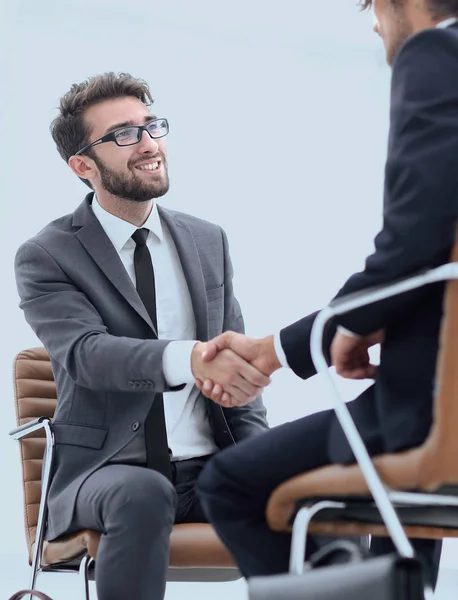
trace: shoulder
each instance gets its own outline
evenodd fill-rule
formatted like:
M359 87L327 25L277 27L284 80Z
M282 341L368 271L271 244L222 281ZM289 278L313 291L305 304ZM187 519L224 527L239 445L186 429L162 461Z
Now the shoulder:
M18 254L25 249L31 250L34 248L38 249L40 248L51 254L51 250L57 246L64 247L69 240L69 236L73 230L72 223L73 214L69 214L52 221L30 238L22 243L18 250Z
M400 71L404 76L406 71L425 83L429 83L426 78L434 74L442 79L446 78L444 70L451 69L458 70L458 28L454 27L447 28L431 28L423 30L409 37L400 48L394 60L392 68L394 80Z
M180 225L184 225L190 228L194 235L202 235L215 237L221 239L223 235L223 231L220 225L211 222L183 212L166 209L161 207L160 211Z

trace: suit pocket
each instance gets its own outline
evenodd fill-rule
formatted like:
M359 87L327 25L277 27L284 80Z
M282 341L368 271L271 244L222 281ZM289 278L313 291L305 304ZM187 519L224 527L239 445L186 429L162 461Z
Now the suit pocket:
M98 450L102 448L108 433L107 429L97 427L59 422L52 424L52 429L55 435L56 444L71 445L86 447Z
M224 297L224 291L225 287L223 283L221 286L216 287L208 289L206 289L206 295L208 304L209 303L219 300L222 300Z

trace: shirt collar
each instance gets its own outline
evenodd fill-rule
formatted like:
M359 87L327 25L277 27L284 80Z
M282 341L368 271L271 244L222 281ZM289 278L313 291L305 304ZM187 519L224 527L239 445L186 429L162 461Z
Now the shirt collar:
M458 18L454 17L450 17L436 24L436 28L445 28L457 23L458 19Z
M92 209L96 217L110 240L117 251L120 252L125 245L130 239L133 233L137 230L136 226L106 211L98 202L95 194L92 204ZM154 202L151 212L142 227L149 229L158 239L159 241L163 241L163 230L156 202Z

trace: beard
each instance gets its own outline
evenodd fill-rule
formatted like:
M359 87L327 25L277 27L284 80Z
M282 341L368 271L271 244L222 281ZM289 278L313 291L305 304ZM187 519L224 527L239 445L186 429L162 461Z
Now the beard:
M136 175L134 171L134 165L128 165L129 172L125 173L120 173L110 169L98 157L94 156L93 158L99 170L102 185L105 190L112 195L119 198L131 201L140 202L145 202L155 198L158 198L166 194L169 188L169 181L165 156L161 155L160 157L164 171L164 175L160 177L147 181Z
M414 30L412 26L407 19L401 7L393 9L393 17L394 25L386 50L386 58L388 65L392 65L395 58L401 47L408 38L413 34Z

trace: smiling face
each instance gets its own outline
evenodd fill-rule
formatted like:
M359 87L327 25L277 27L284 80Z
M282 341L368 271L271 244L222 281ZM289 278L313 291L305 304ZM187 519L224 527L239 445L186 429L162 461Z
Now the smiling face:
M118 146L113 140L94 146L88 155L73 156L70 161L70 165L77 175L89 180L98 196L106 194L122 199L139 202L143 202L163 196L169 188L164 138L152 139L148 132L142 130L142 137L138 143L127 146ZM144 103L134 97L126 96L100 102L87 108L84 114L84 120L90 134L88 141L92 142L111 132L130 125L144 125L155 118Z

